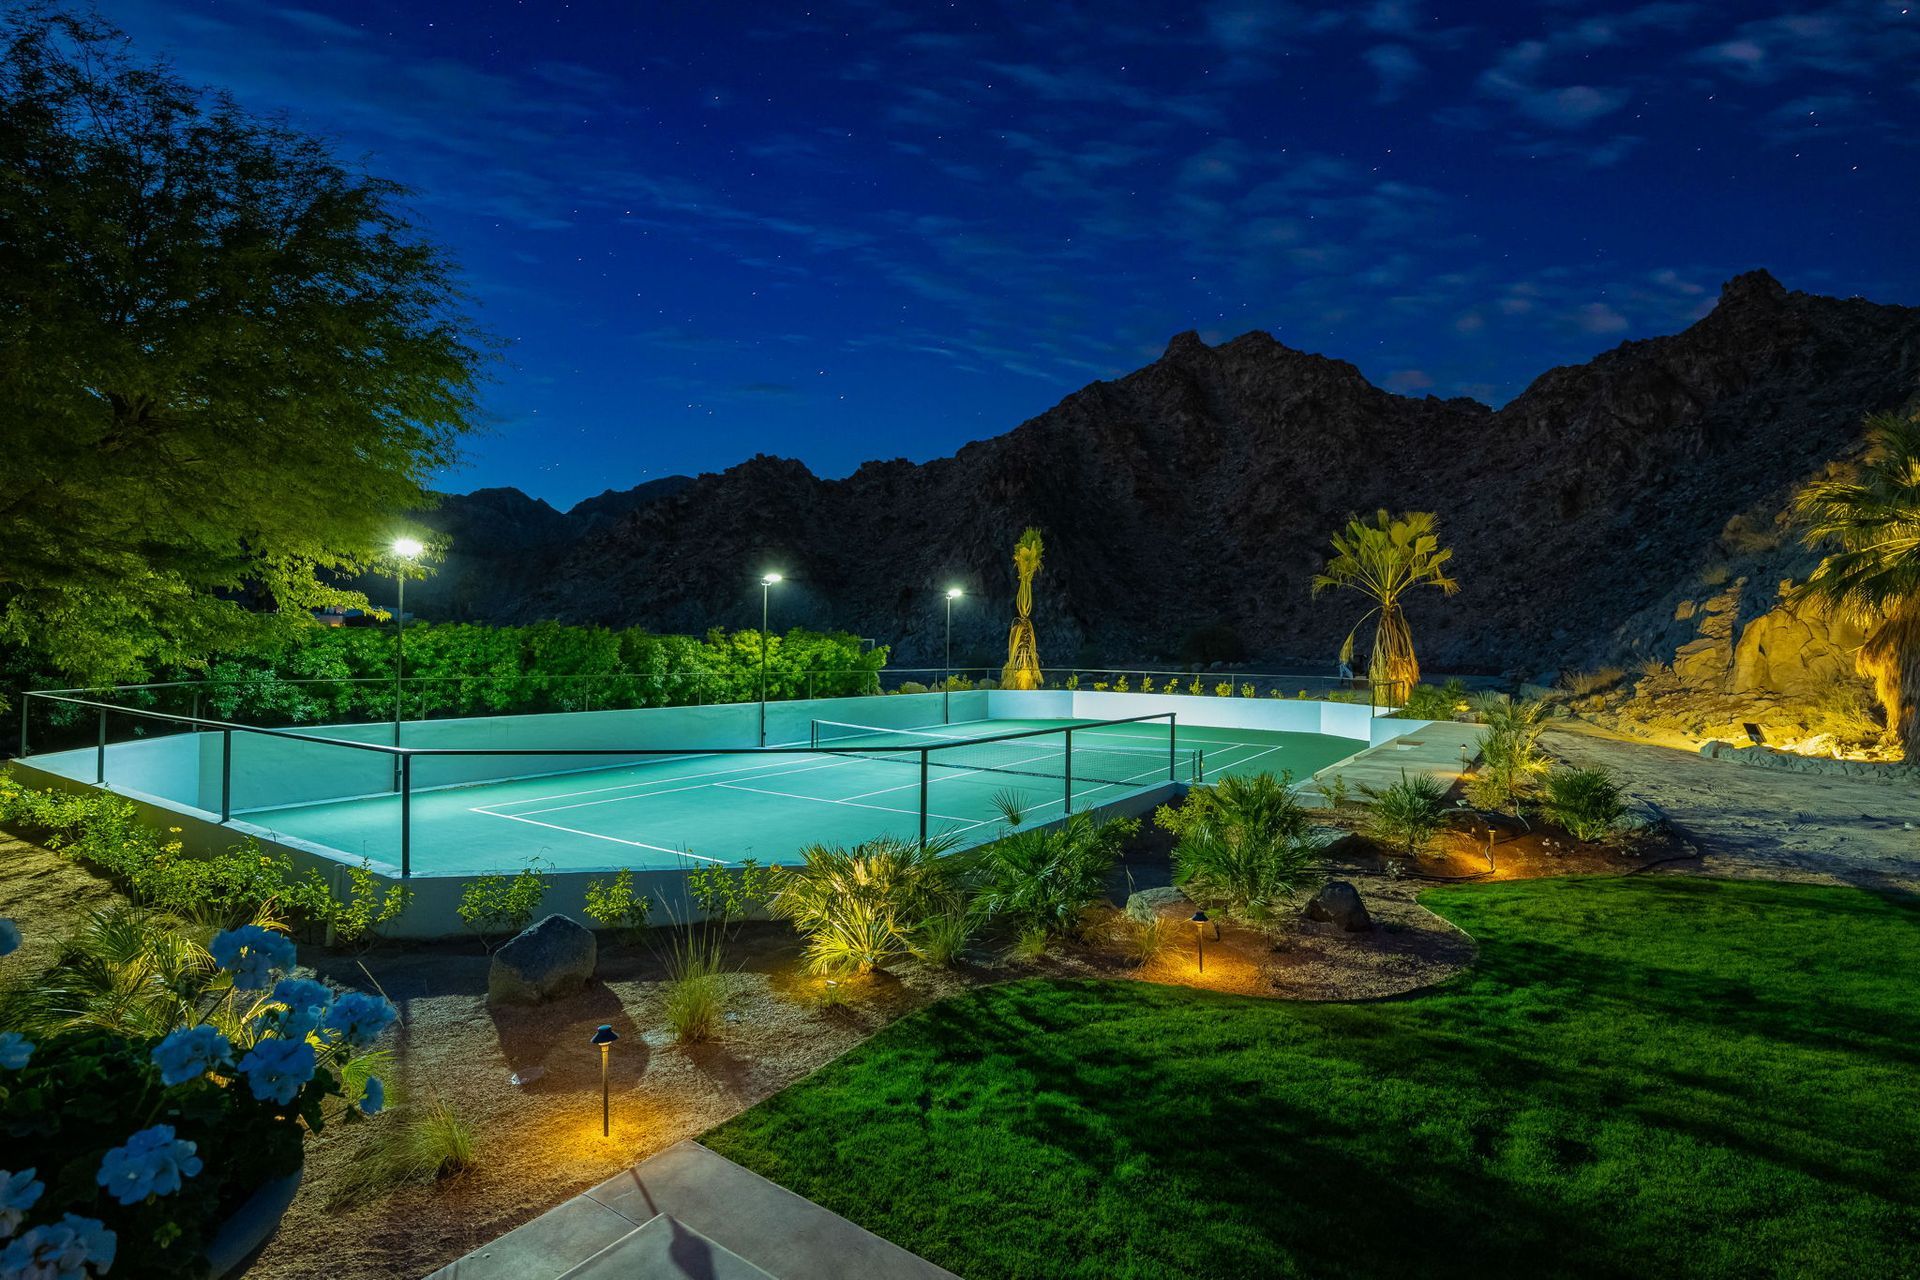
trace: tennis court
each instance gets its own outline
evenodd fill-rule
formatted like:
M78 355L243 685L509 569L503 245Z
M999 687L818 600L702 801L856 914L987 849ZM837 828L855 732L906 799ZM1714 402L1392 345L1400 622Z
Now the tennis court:
M919 837L924 785L927 832L975 843L1004 827L1003 804L1017 804L1028 823L1056 820L1070 800L1076 811L1175 779L1184 782L1288 769L1299 779L1351 754L1359 744L1323 734L1181 725L1171 743L1168 723L996 719L907 731L816 721L808 740L780 753L739 752L618 758L604 768L458 785L435 785L433 756L417 759L411 801L411 863L414 874L445 876L511 871L537 857L557 870L676 868L753 858L765 863L790 862L809 843L851 844L881 836ZM400 799L392 794L246 811L244 821L269 833L392 867L400 862Z

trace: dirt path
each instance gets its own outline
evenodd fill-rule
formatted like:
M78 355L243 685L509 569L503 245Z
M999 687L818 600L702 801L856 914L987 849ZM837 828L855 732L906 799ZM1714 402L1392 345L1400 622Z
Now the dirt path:
M1577 722L1550 730L1542 741L1550 752L1576 764L1608 766L1632 795L1661 809L1682 839L1703 854L1698 861L1673 863L1663 870L1848 884L1869 889L1920 892L1920 796L1910 785L1764 769L1628 739Z

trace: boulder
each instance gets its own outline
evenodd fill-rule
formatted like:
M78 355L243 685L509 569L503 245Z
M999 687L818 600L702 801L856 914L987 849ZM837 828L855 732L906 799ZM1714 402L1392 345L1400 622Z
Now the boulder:
M1188 905L1188 900L1182 890L1171 885L1138 891L1130 894L1126 903L1126 914L1136 920L1145 921L1151 920L1167 907Z
M1306 905L1305 914L1308 919L1332 923L1349 932L1367 931L1372 928L1371 918L1355 887L1349 882L1334 880L1324 885Z
M594 933L566 916L557 914L548 916L516 936L493 952L488 981L488 1003L540 1004L581 990L594 973L598 953Z

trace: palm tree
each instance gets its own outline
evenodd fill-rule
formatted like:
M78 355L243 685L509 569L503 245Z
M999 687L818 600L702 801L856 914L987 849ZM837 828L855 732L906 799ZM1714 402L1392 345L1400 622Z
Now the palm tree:
M1852 617L1866 629L1866 640L1856 655L1857 670L1872 679L1889 727L1909 753L1920 738L1920 412L1904 417L1885 413L1867 417L1868 450L1856 467L1810 484L1795 499L1795 514L1804 526L1803 541L1811 548L1835 547L1790 598L1818 602Z
M1435 586L1450 595L1458 590L1458 583L1444 572L1453 552L1438 545L1434 513L1414 512L1395 517L1383 508L1370 520L1356 517L1331 538L1334 553L1312 583L1314 595L1336 587L1358 591L1375 604L1356 624L1341 650L1341 662L1351 662L1355 635L1368 616L1379 615L1368 669L1370 679L1389 704L1402 703L1420 677L1419 665L1401 602L1407 592L1421 586Z

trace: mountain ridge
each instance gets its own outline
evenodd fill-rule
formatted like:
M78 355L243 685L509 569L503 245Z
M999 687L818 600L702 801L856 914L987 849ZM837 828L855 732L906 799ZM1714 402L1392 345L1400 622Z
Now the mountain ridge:
M1029 522L1046 531L1049 555L1035 592L1043 659L1068 665L1088 646L1110 661L1177 655L1191 632L1224 621L1261 654L1329 655L1365 606L1308 597L1330 533L1350 514L1375 508L1435 510L1464 588L1456 599L1413 602L1415 634L1428 661L1455 669L1514 669L1587 660L1618 640L1620 622L1654 605L1705 558L1728 519L1781 500L1804 476L1856 445L1862 416L1910 402L1920 386L1920 310L1790 291L1764 270L1734 276L1709 314L1677 334L1625 342L1585 363L1546 370L1499 410L1466 398L1408 397L1372 385L1351 362L1291 348L1257 329L1210 347L1190 330L1173 336L1161 358L1123 377L1091 383L1013 429L925 463L876 459L841 479L819 479L799 461L764 455L657 490L594 526L554 538L523 557L502 549L494 565L538 564L472 596L470 616L512 622L544 617L675 630L758 623L760 572L781 569L774 625L840 626L894 645L902 660L938 661L945 587L960 584L971 597L955 612L955 658L994 653L1011 613L1010 545Z

